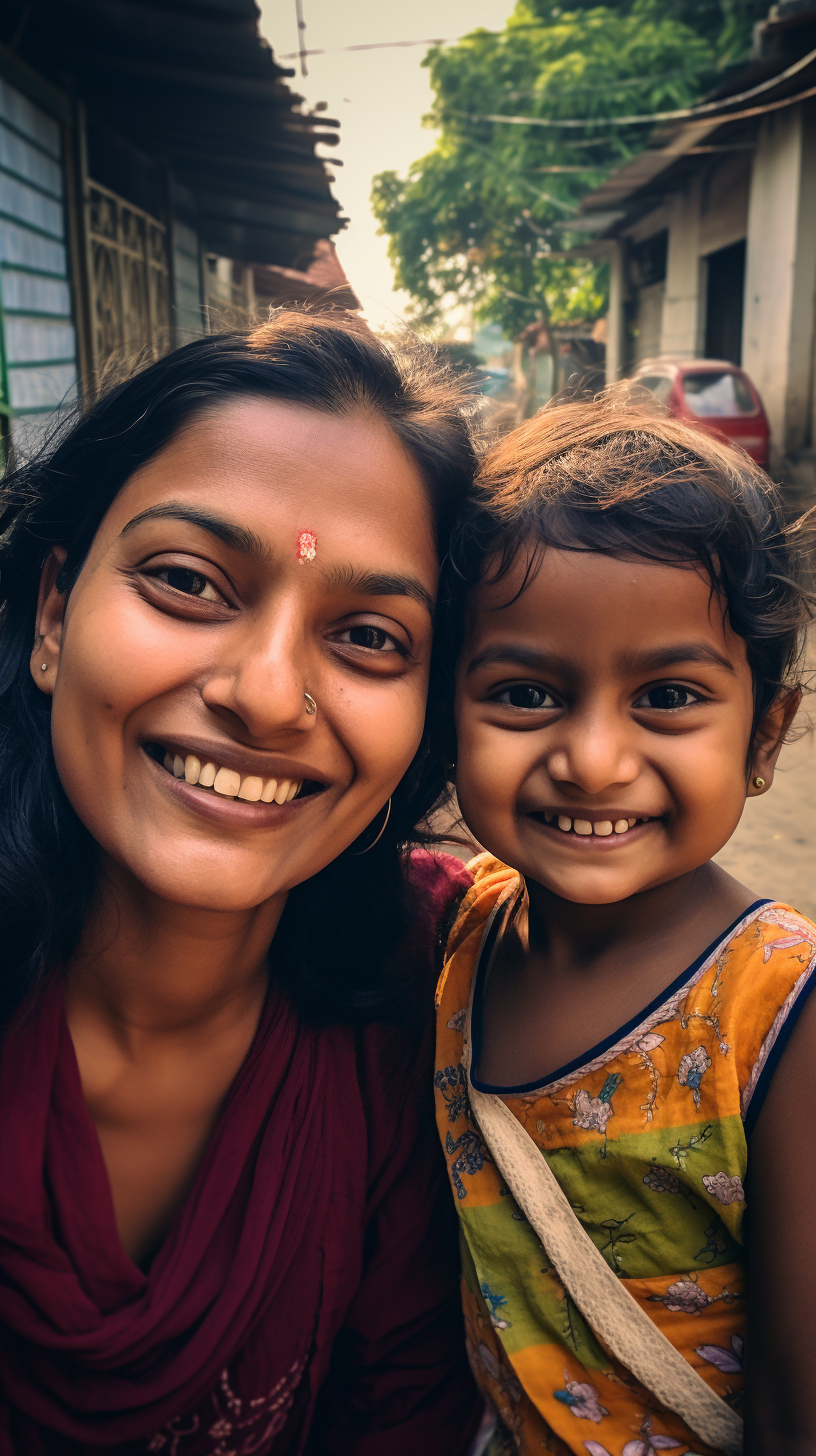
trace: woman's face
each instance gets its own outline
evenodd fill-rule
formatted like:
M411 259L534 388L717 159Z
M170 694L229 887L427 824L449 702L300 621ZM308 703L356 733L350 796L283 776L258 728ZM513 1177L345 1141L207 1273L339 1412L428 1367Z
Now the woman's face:
M246 910L310 877L340 854L379 813L413 758L423 731L438 563L427 493L417 467L385 423L363 412L343 417L257 398L228 403L197 419L127 482L104 517L77 582L66 601L53 588L54 562L44 572L39 629L44 638L31 660L37 686L53 693L52 734L57 769L69 800L106 855L162 900L210 909Z

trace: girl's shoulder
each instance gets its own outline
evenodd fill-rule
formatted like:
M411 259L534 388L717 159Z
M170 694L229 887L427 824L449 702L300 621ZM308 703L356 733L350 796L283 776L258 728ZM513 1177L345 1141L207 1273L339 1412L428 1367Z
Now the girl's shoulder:
M456 982L456 994L468 993L471 978L483 941L494 911L508 900L516 897L522 885L521 877L518 872L485 851L470 861L466 868L471 878L470 886L460 902L447 939L444 965L437 986L436 1003L439 1008L446 989L449 993Z

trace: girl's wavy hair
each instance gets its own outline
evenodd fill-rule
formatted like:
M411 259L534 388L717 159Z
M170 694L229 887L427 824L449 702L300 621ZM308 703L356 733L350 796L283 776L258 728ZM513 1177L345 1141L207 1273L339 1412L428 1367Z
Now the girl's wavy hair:
M743 450L665 414L642 389L625 382L610 387L594 399L550 405L500 441L484 456L474 489L454 531L442 588L445 658L450 676L466 630L467 593L482 581L500 582L522 558L526 566L521 591L539 567L547 547L673 564L699 563L708 577L712 592L724 601L732 629L745 640L754 684L754 730L778 695L800 688L806 628L814 613L810 586L809 515L788 523L782 493ZM448 718L448 754L455 759L451 722Z
M203 337L166 356L110 390L83 417L63 428L41 454L0 483L0 803L0 1018L7 1020L75 949L94 890L98 847L70 806L56 771L50 740L50 699L34 686L30 671L40 570L51 548L61 546L68 552L57 583L62 591L71 592L103 516L126 481L196 417L231 399L252 397L293 403L338 416L360 409L385 421L412 457L427 487L441 559L445 554L452 524L470 486L475 464L466 395L429 348L409 335L390 341L376 336L354 316L281 310L255 330ZM320 1020L364 1020L394 1016L409 992L407 968L394 953L408 921L401 858L418 825L440 794L445 778L443 758L428 725L438 716L439 674L434 665L426 729L415 758L395 792L388 824L378 844L364 858L348 852L290 894L274 945L274 963L303 1015ZM380 816L353 849L365 849L380 823Z

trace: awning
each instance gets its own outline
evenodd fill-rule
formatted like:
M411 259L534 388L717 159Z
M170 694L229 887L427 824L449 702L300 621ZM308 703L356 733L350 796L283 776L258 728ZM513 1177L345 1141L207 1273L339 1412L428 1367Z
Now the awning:
M206 250L255 262L291 266L308 262L316 241L337 232L343 225L339 205L332 196L326 163L315 154L317 143L336 144L338 122L303 112L299 98L285 82L293 73L276 64L269 46L258 34L259 11L253 0L3 0L0 38L18 57L60 87L74 92L86 105L91 116L170 168L174 181L193 192L199 236Z

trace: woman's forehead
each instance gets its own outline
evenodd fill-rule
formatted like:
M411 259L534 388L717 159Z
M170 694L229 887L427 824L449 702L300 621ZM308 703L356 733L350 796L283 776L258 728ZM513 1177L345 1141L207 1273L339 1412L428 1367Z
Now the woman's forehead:
M275 549L284 537L303 562L324 559L356 541L360 550L421 560L435 568L436 554L429 499L420 471L398 439L383 421L368 413L338 416L270 400L233 401L192 421L124 484L100 528L109 541L145 511L175 502L218 514ZM304 539L315 537L315 555L304 552Z

